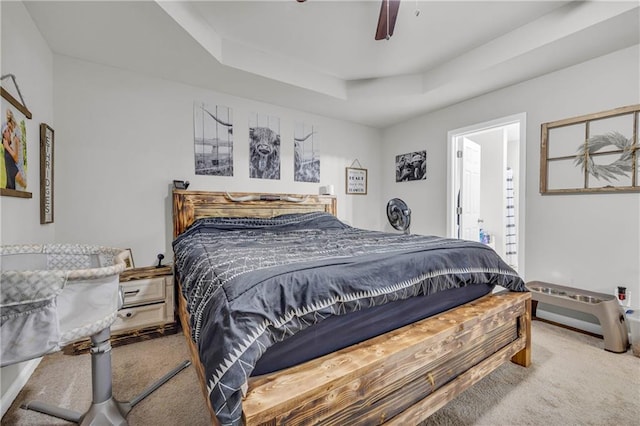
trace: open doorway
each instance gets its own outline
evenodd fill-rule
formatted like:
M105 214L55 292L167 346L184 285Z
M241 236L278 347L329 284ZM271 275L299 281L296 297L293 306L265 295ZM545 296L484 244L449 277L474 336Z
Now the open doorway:
M499 255L521 275L524 275L524 227L525 149L526 115L523 113L454 130L448 131L448 180L447 233L449 237L480 241L491 246Z

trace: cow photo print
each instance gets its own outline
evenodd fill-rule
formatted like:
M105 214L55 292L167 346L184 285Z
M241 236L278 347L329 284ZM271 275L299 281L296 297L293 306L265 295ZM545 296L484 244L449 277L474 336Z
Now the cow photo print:
M280 180L280 118L256 113L249 117L249 161L250 177L253 178Z

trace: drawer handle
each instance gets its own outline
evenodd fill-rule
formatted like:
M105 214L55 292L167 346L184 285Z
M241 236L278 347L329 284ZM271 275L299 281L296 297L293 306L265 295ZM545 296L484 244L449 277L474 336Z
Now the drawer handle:
M140 292L140 289L137 289L133 291L125 291L125 296L130 295L135 295Z
M121 318L130 318L135 314L132 312L127 312L127 313L123 315L119 313L118 316Z

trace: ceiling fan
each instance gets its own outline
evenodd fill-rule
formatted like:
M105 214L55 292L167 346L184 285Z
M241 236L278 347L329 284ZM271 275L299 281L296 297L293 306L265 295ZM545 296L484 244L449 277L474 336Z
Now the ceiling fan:
M382 0L381 8L375 37L375 40L380 40L384 39L389 40L393 34L400 4L400 0Z
M389 40L393 34L400 4L400 0L382 0L380 12L376 31L375 40L383 40L381 39ZM307 0L297 0L297 2L302 3ZM416 11L416 16L420 12Z

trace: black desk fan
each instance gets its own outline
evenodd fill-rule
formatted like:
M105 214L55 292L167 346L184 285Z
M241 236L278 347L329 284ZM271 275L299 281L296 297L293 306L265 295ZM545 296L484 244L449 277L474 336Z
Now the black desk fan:
M393 198L388 202L387 207L387 216L390 223L395 229L403 231L405 234L409 234L410 225L411 221L411 211L408 207L406 203L402 200L398 198Z

